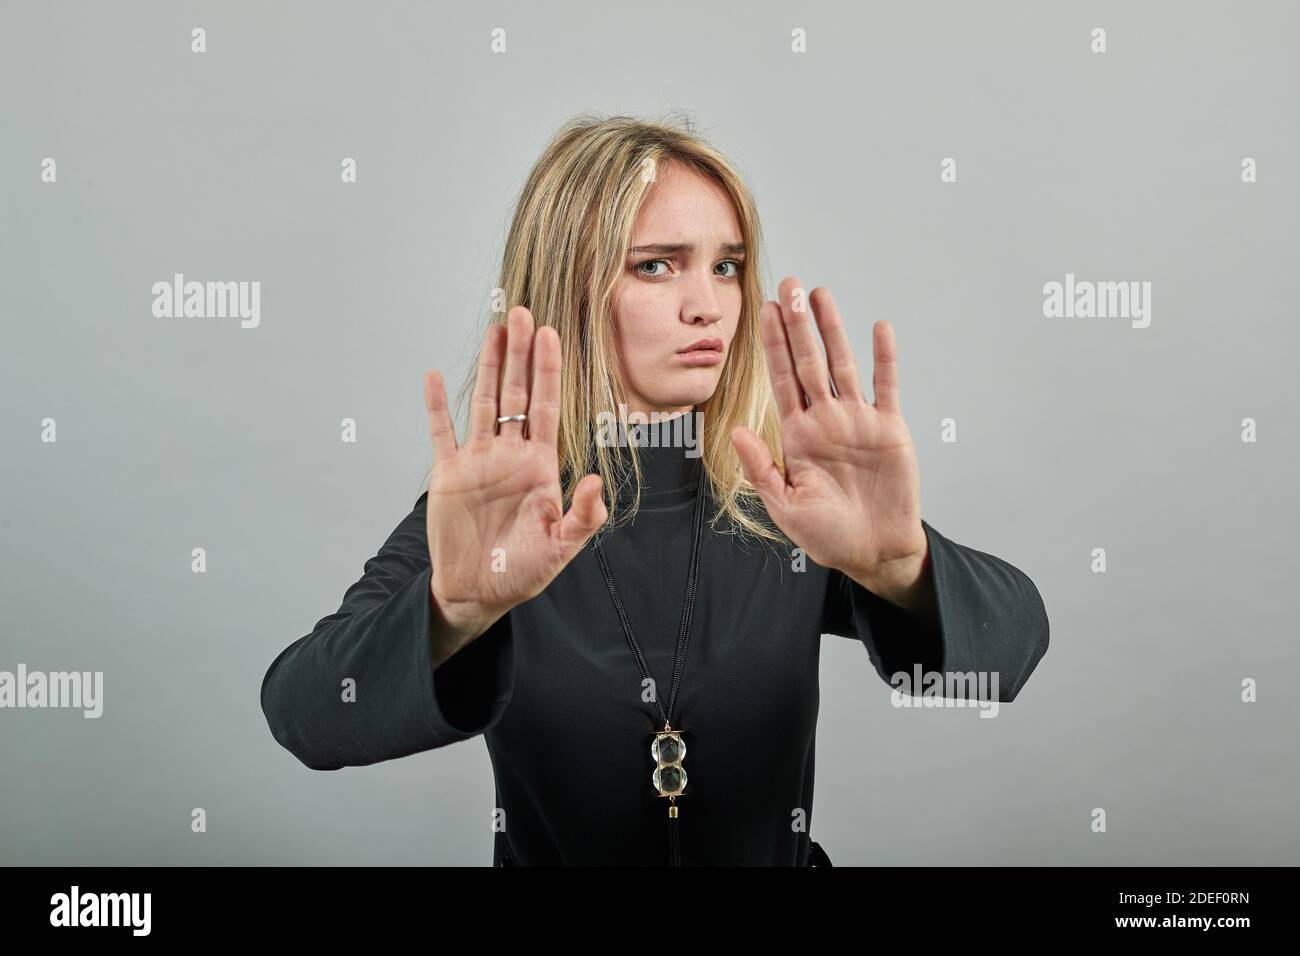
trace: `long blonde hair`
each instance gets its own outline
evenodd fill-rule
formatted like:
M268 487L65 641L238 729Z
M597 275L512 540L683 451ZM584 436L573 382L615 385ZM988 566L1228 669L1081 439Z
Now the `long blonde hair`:
M521 189L505 245L495 306L487 322L501 324L512 306L523 305L532 312L537 327L548 324L558 330L563 365L557 452L566 511L575 487L594 461L605 479L602 490L609 513L608 529L615 525L618 490L628 481L635 492L627 516L634 516L641 497L641 468L634 444L627 445L630 467L595 437L599 412L612 412L628 401L617 373L612 304L639 212L653 181L653 171L668 162L678 162L718 182L734 203L746 251L746 264L739 272L743 308L715 394L695 408L704 412L701 460L718 507L710 522L714 529L725 515L727 531L787 544L788 539L772 524L751 484L746 479L729 434L736 425L747 425L768 445L779 467L783 467L778 419L757 322L762 300L760 223L749 188L727 158L695 133L688 118L679 115L658 123L621 115L606 117L583 113L563 125L546 146ZM462 387L457 402L462 419L473 384L472 374Z

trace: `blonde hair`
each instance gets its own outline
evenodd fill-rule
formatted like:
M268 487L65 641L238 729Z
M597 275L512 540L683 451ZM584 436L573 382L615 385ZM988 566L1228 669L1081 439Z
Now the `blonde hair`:
M750 191L728 159L697 135L685 116L654 123L622 115L604 117L583 113L566 123L550 140L531 171L518 198L502 258L497 306L488 323L503 324L509 309L520 304L531 310L537 328L547 324L558 330L563 365L557 450L564 506L567 511L576 485L594 462L605 479L602 490L609 513L606 529L615 527L618 490L630 481L634 492L627 517L634 515L641 498L641 467L634 443L627 446L630 467L595 437L599 412L612 412L627 401L617 370L612 307L616 284L623 273L636 219L658 168L675 161L719 183L734 203L747 256L739 275L743 307L715 393L695 409L704 412L701 460L718 507L709 524L715 528L724 515L729 522L725 530L785 544L789 540L772 524L751 484L746 479L729 434L736 425L747 425L766 443L779 467L783 467L778 419L758 327L759 308L764 298L759 267L762 248L759 218ZM473 385L472 373L457 398L462 417Z

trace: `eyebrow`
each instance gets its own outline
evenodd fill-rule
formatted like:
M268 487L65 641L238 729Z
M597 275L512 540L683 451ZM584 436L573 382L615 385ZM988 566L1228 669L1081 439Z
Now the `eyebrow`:
M645 252L663 254L673 254L681 252L693 253L697 250L695 244L689 243L673 243L671 244L652 244L633 247L629 249L629 253ZM719 248L720 252L738 255L745 255L745 247L743 243L722 243Z

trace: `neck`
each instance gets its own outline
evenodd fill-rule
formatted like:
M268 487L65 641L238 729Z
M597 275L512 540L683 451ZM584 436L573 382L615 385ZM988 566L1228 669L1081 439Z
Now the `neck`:
M660 422L680 417L696 409L695 405L668 407L654 407L635 402L631 404L620 404L617 414L619 421L630 424L640 424Z
M630 465L631 447L635 446L636 454L642 470L642 495L692 497L699 478L703 448L703 414L689 408L675 413L659 410L647 420L633 412L620 419L620 425L604 432L605 440L612 440L615 454Z

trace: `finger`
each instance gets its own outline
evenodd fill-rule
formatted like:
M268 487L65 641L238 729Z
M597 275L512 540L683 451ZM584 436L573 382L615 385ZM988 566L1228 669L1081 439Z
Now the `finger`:
M476 382L472 395L469 440L490 438L495 435L498 406L499 376L504 362L507 331L504 325L495 322L487 328L480 352Z
M779 414L783 419L802 411L805 406L784 326L780 316L780 308L777 303L769 301L760 306L760 329L773 390Z
M787 492L785 480L765 443L751 430L744 426L736 426L729 435L738 453L745 475L758 493L773 520L780 524L787 498Z
M886 320L879 320L873 327L873 342L874 362L873 387L876 408L881 412L900 413L895 340L891 324Z
M534 335L533 317L524 306L516 306L510 310L507 316L508 333L504 374L502 379L498 415L503 416L527 413L529 368ZM499 423L498 435L523 435L525 421Z
M561 368L561 356L558 332L553 327L543 326L535 332L533 351L533 380L528 409L528 435L530 439L542 442L554 448L558 441L558 434Z
M781 312L801 389L811 402L831 399L829 371L814 329L810 309L802 286L797 278L788 277L779 285Z
M444 381L440 372L435 369L426 373L424 381L424 395L429 424L430 434L435 452L435 461L441 461L452 455L457 449L455 431L449 411Z
M864 400L857 374L857 369L851 346L839 311L829 290L819 286L810 295L819 330L826 347L826 355L831 379L835 390L840 398Z
M566 559L570 561L607 519L608 513L601 494L602 481L599 475L589 474L579 481L575 489L569 510L560 521L557 536Z

